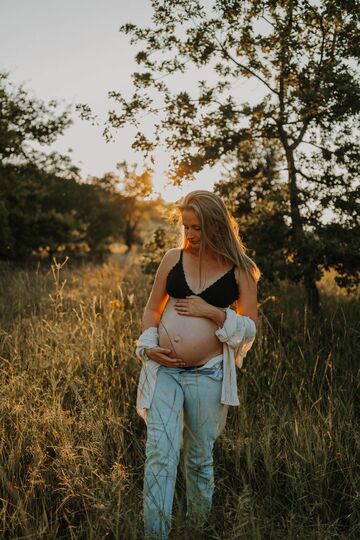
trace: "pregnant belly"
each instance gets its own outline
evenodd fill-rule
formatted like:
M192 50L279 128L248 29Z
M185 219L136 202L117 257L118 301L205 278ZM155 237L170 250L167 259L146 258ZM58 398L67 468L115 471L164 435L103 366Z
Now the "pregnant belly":
M174 304L175 300L170 298L162 315L159 327L159 346L173 350L170 356L181 358L189 365L194 365L206 363L209 359L218 354L222 353L222 344L214 333L217 327L211 320L203 317L195 317L180 315L175 311Z

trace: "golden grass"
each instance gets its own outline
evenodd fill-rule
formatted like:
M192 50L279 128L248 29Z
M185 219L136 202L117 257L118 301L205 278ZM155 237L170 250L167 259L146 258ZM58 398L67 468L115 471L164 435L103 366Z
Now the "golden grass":
M0 535L5 538L142 539L142 482L145 435L145 426L135 411L136 384L140 367L135 355L135 342L140 332L142 311L150 288L149 278L140 273L137 253L128 256L121 254L99 266L88 264L73 267L72 261L26 271L3 264L0 268L1 297L0 301L1 445L0 479L1 483ZM333 277L327 276L320 285L325 317L316 322L304 308L304 295L298 287L285 283L262 305L257 341L238 377L241 406L230 410L227 425L214 450L216 482L212 515L207 530L195 537L223 539L318 539L359 537L359 480L358 457L359 430L356 422L358 379L359 296L345 297L333 284ZM195 538L185 525L185 489L183 476L179 471L175 499L172 538Z

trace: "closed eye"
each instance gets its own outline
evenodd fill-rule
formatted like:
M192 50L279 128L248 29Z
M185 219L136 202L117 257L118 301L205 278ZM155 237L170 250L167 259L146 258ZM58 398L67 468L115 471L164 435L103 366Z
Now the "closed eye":
M202 229L199 227L194 227L193 226L194 230L199 231ZM183 225L185 229L188 229L189 227L190 226Z

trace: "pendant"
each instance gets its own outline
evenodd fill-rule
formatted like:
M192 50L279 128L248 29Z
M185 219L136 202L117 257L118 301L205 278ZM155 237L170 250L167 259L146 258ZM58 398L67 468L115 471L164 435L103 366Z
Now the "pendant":
M180 341L180 337L178 336L174 336L174 338L173 338L176 343L178 343Z

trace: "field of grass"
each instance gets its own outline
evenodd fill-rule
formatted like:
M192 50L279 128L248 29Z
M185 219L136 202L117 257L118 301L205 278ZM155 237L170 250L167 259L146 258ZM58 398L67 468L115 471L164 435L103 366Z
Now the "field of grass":
M151 284L148 276L141 274L136 254L128 258L124 255L101 265L45 264L28 271L2 263L0 267L0 449L0 537L15 539L142 539L142 484L146 427L135 411L136 388L140 365L135 356L135 342L141 331L142 312ZM320 284L324 316L317 320L312 319L304 307L304 294L300 288L287 284L259 299L261 305L257 339L237 377L241 406L230 408L225 430L216 442L214 452L216 485L211 518L202 536L185 528L185 484L180 470L177 481L171 539L195 538L231 540L290 539L360 539L359 430L359 400L355 400L359 385L359 295L349 297L337 290L330 276Z

